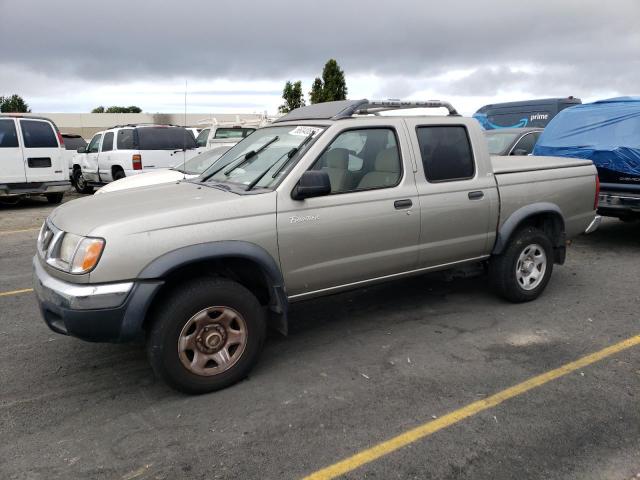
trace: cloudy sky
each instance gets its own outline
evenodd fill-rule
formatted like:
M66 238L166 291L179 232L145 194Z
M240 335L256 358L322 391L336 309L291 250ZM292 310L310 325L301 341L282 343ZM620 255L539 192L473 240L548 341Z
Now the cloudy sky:
M539 97L578 96L585 100L640 93L640 0L538 0L533 2L460 0L456 1L398 0L391 2L364 0L283 1L279 0L179 0L113 0L98 2L91 0L0 0L0 95L18 93L24 97L34 112L86 112L98 105L137 105L147 112L182 112L186 80L189 112L276 112L285 80L302 80L306 92L328 58L336 58L346 74L350 98L448 99L466 115L487 103Z

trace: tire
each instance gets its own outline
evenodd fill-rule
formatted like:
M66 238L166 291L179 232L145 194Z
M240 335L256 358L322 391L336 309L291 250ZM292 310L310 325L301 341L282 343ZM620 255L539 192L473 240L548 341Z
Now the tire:
M263 346L266 333L266 318L264 309L253 294L243 286L230 280L214 278L199 278L178 287L169 293L164 302L157 308L147 340L147 350L150 362L155 373L174 389L191 394L207 393L227 387L245 378L256 363Z
M74 187L78 193L84 194L88 194L93 193L94 187L87 185L85 180L80 169L75 169L73 172L73 183Z
M112 177L114 181L124 178L126 176L123 170L118 170L115 170Z
M554 253L551 241L543 231L533 227L526 227L516 231L503 253L492 257L489 264L489 277L492 285L499 295L512 302L526 302L536 299L546 288L553 270Z
M59 204L63 201L64 192L57 192L59 193L54 193L46 194L46 196L48 203L53 204Z

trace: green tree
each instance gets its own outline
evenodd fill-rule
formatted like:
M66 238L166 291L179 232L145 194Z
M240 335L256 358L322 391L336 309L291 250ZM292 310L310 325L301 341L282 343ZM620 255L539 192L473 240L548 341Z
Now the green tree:
M23 99L23 98L16 94L12 94L14 95L3 97L5 96L0 96L0 112L5 113L16 112L23 113L27 113L31 112L27 103Z
M100 106L93 109L91 113L141 113L142 111L141 107L133 106L124 107L120 106L111 106L105 109L105 106Z
M303 96L301 80L294 83L287 81L283 90L282 98L284 99L284 104L279 107L279 113L287 113L299 107L305 106L305 101Z
M323 86L322 90L323 94L322 97L324 102L340 100L345 100L348 91L343 70L339 66L335 59L329 59L326 63L323 70L322 77Z
M323 102L324 95L323 88L323 83L322 78L316 77L312 85L311 91L309 93L310 100L311 104L315 104Z

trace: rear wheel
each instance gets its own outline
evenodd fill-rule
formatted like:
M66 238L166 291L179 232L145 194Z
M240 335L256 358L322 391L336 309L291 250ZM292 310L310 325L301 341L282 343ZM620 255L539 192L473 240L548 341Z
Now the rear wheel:
M59 192L55 193L46 194L47 201L51 204L59 204L62 202L63 198L64 192Z
M114 171L112 177L114 181L117 180L124 178L126 176L123 170L118 169Z
M73 183L75 188L78 193L86 194L93 193L94 188L88 185L83 175L81 170L77 168L73 172Z
M148 338L148 353L153 370L173 388L188 393L204 393L222 389L244 378L255 364L263 345L266 332L266 322L264 310L254 295L242 285L226 279L201 278L182 286L170 293L163 304L156 310L157 314Z
M525 227L515 233L503 253L495 256L490 260L489 269L490 280L493 286L501 296L513 302L523 302L533 300L539 296L547 285L553 270L553 249L551 241L543 231L533 227Z

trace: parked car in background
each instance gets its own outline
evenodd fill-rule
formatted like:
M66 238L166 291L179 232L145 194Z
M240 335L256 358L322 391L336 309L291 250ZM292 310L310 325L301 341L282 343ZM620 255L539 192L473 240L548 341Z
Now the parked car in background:
M219 146L191 158L183 164L180 163L169 169L160 169L156 171L148 172L121 179L110 183L97 190L95 194L103 194L127 189L178 181L185 179L191 179L197 177L214 164L225 152L229 150L230 146Z
M94 188L125 177L172 166L197 154L195 140L192 134L183 127L170 125L132 124L118 126L95 134L86 149L80 148L78 159L81 171L75 178L83 193L88 193Z
M492 155L530 155L543 129L539 128L520 128L506 129L485 130L484 134L487 139L489 152Z
M323 103L297 109L241 141L197 179L95 196L60 206L47 218L40 232L34 265L34 287L45 322L55 332L94 341L128 341L146 337L149 359L156 373L174 388L194 394L221 389L244 378L256 362L265 339L267 323L286 334L288 307L290 303L417 274L466 266L488 272L491 283L498 293L514 303L534 300L545 290L555 264L564 263L568 238L596 228L600 217L594 216L597 197L596 170L591 161L550 157L491 157L478 122L461 116L446 102L372 102L360 100ZM380 116L367 114L410 107L447 107L450 116ZM350 163L350 154L361 161ZM359 146L352 152L343 146Z
M522 101L484 105L472 116L479 121L483 128L487 130L505 128L544 127L562 110L576 105L581 103L581 99L572 96L565 98L559 98L537 99Z
M534 150L534 155L552 155L561 157L582 158L592 160L597 168L601 184L598 211L602 215L616 217L622 220L640 220L640 97L618 97L573 107L562 112L549 124L540 138Z
M27 116L11 114L0 114L0 200L7 202L14 202L25 196L44 195L50 203L61 203L65 191L70 187L65 156L64 141L55 124L49 119L43 117Z
M83 147L87 147L87 142L83 139L81 135L76 134L62 133L61 135L64 141L65 150L64 154L69 171L69 178L73 184L74 181L73 176L73 172L74 158L77 154L77 150Z
M264 115L263 117L255 120L240 120L219 122L215 120L201 130L196 140L197 145L200 150L213 148L217 146L227 145L232 146L258 129L267 125L273 121Z

